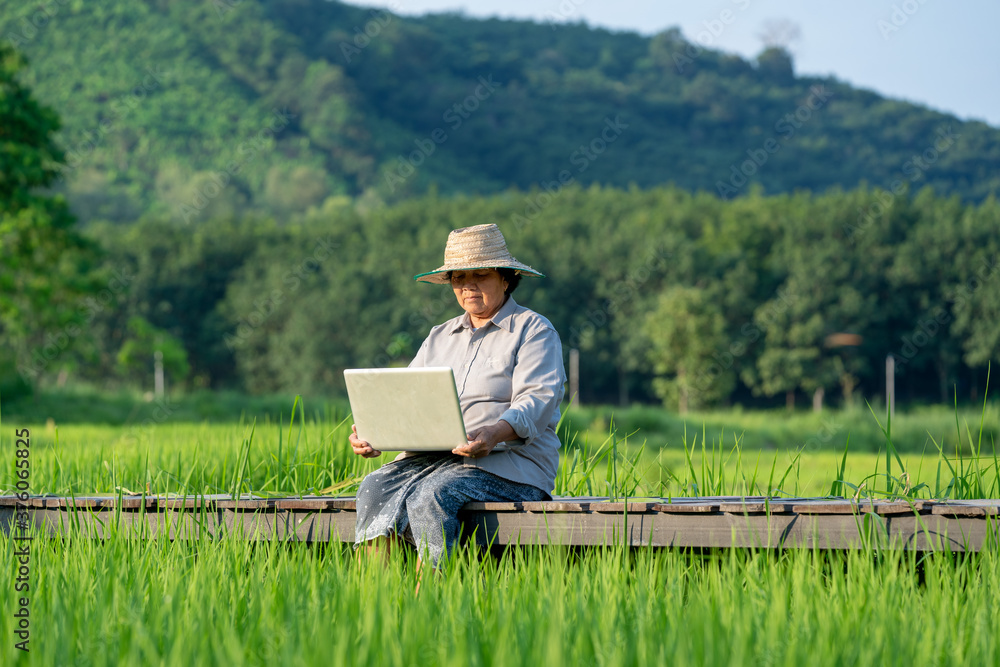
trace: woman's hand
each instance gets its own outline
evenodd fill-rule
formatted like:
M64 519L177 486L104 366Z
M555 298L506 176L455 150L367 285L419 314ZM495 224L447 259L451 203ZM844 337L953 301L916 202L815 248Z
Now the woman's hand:
M466 435L469 441L466 445L458 447L452 450L453 454L470 458L481 458L486 456L501 442L516 439L518 436L509 423L504 420L500 420L495 424L484 427Z
M355 454L367 458L373 458L381 455L380 451L373 449L369 443L360 439L357 434L357 429L356 425L352 424L352 432L349 437L349 441Z

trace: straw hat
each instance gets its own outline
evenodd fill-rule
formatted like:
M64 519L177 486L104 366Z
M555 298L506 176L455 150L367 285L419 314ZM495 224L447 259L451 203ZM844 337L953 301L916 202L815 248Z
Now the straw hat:
M414 279L419 281L440 284L449 284L446 275L448 271L463 271L486 268L507 268L516 270L520 275L529 275L544 277L541 273L518 261L509 252L502 234L496 224L484 224L452 230L449 235L444 255L444 265L433 271L416 275Z

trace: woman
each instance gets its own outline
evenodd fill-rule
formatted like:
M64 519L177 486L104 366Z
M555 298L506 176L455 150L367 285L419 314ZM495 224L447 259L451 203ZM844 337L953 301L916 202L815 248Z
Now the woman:
M556 432L565 380L561 344L557 332L546 318L517 304L511 296L523 275L544 276L513 258L497 225L487 224L454 230L448 236L443 267L414 277L418 281L450 285L464 313L432 329L409 366L447 366L453 369L469 442L448 452L405 453L364 478L358 493L356 542L384 548L391 539L403 538L413 544L435 565L449 553L459 534L458 510L468 501L536 501L549 499L556 475L559 442ZM380 455L353 430L349 440L355 453L366 458Z

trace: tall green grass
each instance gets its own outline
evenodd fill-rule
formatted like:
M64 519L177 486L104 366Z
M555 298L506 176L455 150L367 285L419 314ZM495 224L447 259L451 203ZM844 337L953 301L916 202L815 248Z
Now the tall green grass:
M705 429L707 433L716 435L722 431L739 434L743 448L749 451L804 448L842 448L849 433L852 452L873 453L884 449L885 436L868 407L863 404L859 407L840 409L824 409L820 414L802 408L791 413L783 409L761 410L730 409L699 411L681 415L661 407L637 405L629 407L587 406L569 408L568 417L577 429L606 434L611 421L623 433L639 432L647 442L647 449L676 447L686 434ZM893 421L893 439L898 452L915 453L935 450L933 441L954 436L956 415L960 423L981 424L985 443L1000 437L1000 403L995 401L974 406L948 405L914 406L908 409L897 408ZM975 441L970 443L964 434L960 442L951 441L950 446L961 445L964 454L970 453ZM885 406L872 405L876 413L884 416Z
M822 495L821 487L828 496L849 496L855 499L965 499L1000 498L1000 458L997 451L994 411L988 402L989 374L986 394L979 414L960 412L956 399L952 415L955 438L927 431L923 450L915 454L913 446L901 447L888 409L882 421L870 405L866 421L848 424L827 423L803 438L803 444L781 450L747 446L747 432L723 426L712 432L703 421L699 430L685 428L673 442L651 447L648 434L637 439L638 429L620 436L614 413L607 422L602 415L583 430L574 430L573 423L580 423L581 413L569 409L559 426L565 452L556 488L569 489L569 495L590 495L671 497L676 496L780 496ZM818 459L834 453L838 436L844 438L842 453L822 484L817 485L814 472ZM858 452L853 429L865 430L873 424L882 438L872 450ZM852 476L848 457L870 463L862 473ZM584 412L584 424L591 418Z
M389 561L356 558L349 547L231 539L145 540L113 532L101 540L34 537L31 564L32 653L17 654L9 620L18 603L12 584L0 588L0 664L314 665L343 664L413 665L597 664L905 665L999 664L1000 644L994 631L1000 621L1000 555L992 551L964 556L864 549L845 553L739 550L701 554L678 550L525 548L507 550L500 558L482 557L475 549L459 550L437 576L425 576L419 596L414 595L415 565L412 554L396 550ZM746 447L743 435L732 431L692 430L671 447L651 447L642 434L609 421L601 430L573 428L572 414L559 425L564 445L556 492L565 495L791 495L815 487L867 497L970 497L997 494L995 447L982 421L938 440L934 452L919 458L895 448L895 425L886 419L881 452L855 452L846 432L844 449L765 451ZM385 459L363 460L349 452L347 415L330 410L312 416L295 400L289 417L217 425L165 422L146 428L96 426L32 427L32 491L68 495L95 493L345 494ZM16 566L14 541L0 530L0 557L12 583ZM12 443L4 437L1 488L12 489Z
M295 418L218 424L165 422L147 427L122 427L83 425L32 428L32 492L65 495L124 492L131 493L298 495L322 493L339 488L348 489L381 463L377 460L366 460L353 455L346 441L350 430L345 415L332 411L309 418L298 402ZM13 457L11 443L4 441L3 453L11 453L3 461L0 489L13 489Z
M999 664L1000 641L995 630L1000 622L1000 562L995 552L966 556L857 552L840 553L731 551L701 555L672 550L593 549L580 552L557 548L509 550L500 559L480 558L473 550L459 551L438 576L424 578L419 596L414 594L414 562L410 555L396 551L387 565L378 559L356 560L348 549L278 542L137 540L113 535L103 541L37 539L33 544L30 655L16 655L9 619L17 604L12 586L0 586L0 663L41 665L426 665L610 665L669 664L720 665L884 665ZM0 550L8 577L13 568L12 540L0 535Z
M721 428L715 434L706 427L684 432L677 442L653 447L642 432L626 431L612 420L601 433L588 426L577 428L573 411L568 411L558 428L563 445L555 487L555 495L625 498L692 496L804 496L840 495L861 498L1000 498L999 465L992 434L985 425L985 407L978 423L963 426L953 417L953 436L928 434L934 446L919 454L896 449L895 424L867 418L883 430L883 446L874 452L856 452L852 432L845 429L839 454L836 443L774 450L748 448L744 433ZM99 493L148 494L210 494L274 496L323 494L350 495L366 474L391 458L389 454L370 461L354 456L348 444L349 415L331 408L310 414L297 398L285 418L242 418L239 422L222 424L165 422L120 427L85 425L32 427L32 493L76 496ZM0 492L12 492L16 479L11 441L0 433Z

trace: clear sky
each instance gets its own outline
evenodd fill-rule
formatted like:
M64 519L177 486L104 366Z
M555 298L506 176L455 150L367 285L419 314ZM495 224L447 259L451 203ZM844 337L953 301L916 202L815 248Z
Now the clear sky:
M799 74L833 75L851 84L955 114L962 119L978 119L1000 128L1000 0L751 0L381 0L351 1L354 5L387 7L400 15L459 10L472 17L524 18L553 23L584 20L588 25L653 34L677 25L688 39L752 59L762 48L760 34L769 22L787 21L798 26L800 37L790 45Z

